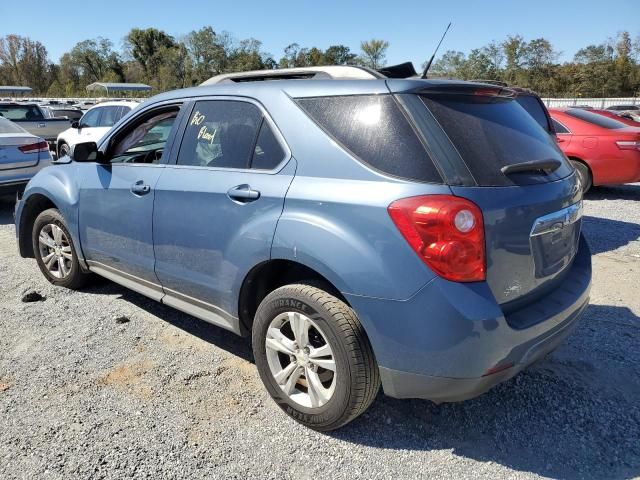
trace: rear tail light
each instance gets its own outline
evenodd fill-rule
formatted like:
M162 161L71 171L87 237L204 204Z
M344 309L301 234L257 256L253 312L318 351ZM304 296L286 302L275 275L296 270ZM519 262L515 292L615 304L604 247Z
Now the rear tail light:
M623 150L640 150L640 141L616 141L617 147Z
M388 208L389 215L405 239L425 264L442 277L448 280L459 282L484 281L486 272L485 257L484 225L481 209L471 201L450 195L427 195L396 200Z
M25 153L45 152L49 150L48 142L44 141L45 140L36 143L23 145L18 147L21 152Z

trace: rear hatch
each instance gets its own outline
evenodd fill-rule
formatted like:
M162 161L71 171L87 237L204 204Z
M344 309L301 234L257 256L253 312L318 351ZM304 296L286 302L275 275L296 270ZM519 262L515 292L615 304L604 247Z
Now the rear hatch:
M496 299L507 311L533 301L559 281L577 252L581 225L581 189L572 168L552 137L515 99L513 93L507 89L469 84L436 85L395 96L405 107L429 147L453 193L474 202L482 211L485 226L487 281Z

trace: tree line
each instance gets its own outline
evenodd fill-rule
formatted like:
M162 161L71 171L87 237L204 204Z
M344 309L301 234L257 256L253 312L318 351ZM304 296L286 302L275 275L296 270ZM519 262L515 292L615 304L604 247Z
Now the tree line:
M337 44L325 49L301 46L297 43L288 44L279 60L263 50L262 42L254 38L237 40L230 32L217 32L208 25L178 38L155 28L142 29L134 28L125 36L121 50L115 48L111 40L100 37L79 42L56 63L51 61L44 45L25 36L10 35L0 38L0 85L22 85L31 87L36 95L58 97L86 95L85 86L96 81L147 83L157 92L196 85L217 74L251 70L327 65L361 65L376 69L385 66L389 42L377 38L361 42L359 52L353 52L348 46ZM558 63L560 53L544 37L527 41L520 35L508 36L503 42L494 41L485 46L471 50L468 54L451 50L441 55L431 68L430 77L495 80L533 89L546 97L572 97L629 96L640 95L640 36L633 41L629 32L620 32L616 37L580 49L569 62Z

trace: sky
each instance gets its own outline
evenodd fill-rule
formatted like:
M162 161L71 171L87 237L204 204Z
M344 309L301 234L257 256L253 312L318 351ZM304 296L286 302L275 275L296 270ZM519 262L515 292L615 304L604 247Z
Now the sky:
M9 34L27 36L44 44L52 61L56 61L79 41L102 36L112 40L116 48L120 48L124 37L131 28L156 27L178 38L190 31L209 25L216 31L229 31L238 39L253 37L263 42L263 49L278 60L286 46L294 42L303 47L326 48L333 44L344 44L357 54L361 40L379 38L389 41L387 65L412 60L417 67L430 57L449 20L453 23L439 53L457 49L466 53L493 40L502 41L507 35L520 34L528 40L544 36L561 52L560 60L571 60L577 50L589 44L600 43L622 30L629 30L634 38L640 35L640 0L532 0L488 1L458 0L440 1L418 0L390 1L306 0L273 2L248 0L235 1L189 0L108 0L104 1L54 0L28 0L28 11L16 7L16 1L1 0L0 5L0 37Z

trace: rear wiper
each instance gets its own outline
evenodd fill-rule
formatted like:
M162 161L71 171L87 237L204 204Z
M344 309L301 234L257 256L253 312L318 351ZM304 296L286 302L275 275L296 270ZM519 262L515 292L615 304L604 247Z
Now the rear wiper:
M501 168L501 172L506 175L514 173L541 171L543 171L548 174L556 170L562 165L561 161L554 159L546 159L542 160L536 160L507 165Z

